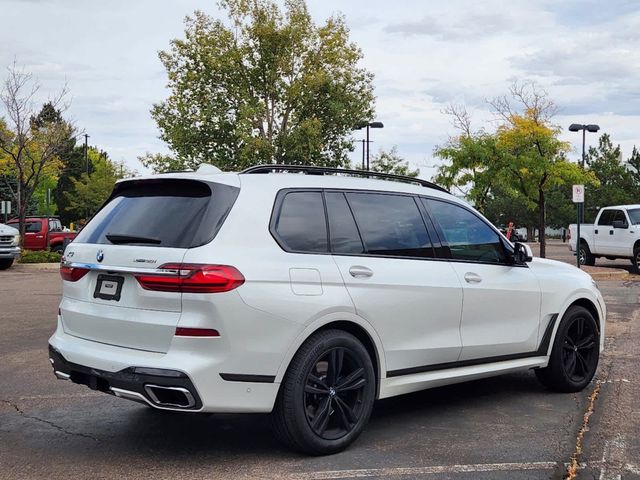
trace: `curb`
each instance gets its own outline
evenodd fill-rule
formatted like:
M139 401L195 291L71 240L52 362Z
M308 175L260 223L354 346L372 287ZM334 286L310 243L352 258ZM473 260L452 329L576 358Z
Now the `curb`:
M37 270L50 270L52 271L57 270L61 267L59 261L54 263L20 263L14 264L14 268L21 268Z
M627 270L614 268L609 268L599 267L603 269L599 271L590 271L583 268L583 270L591 276L595 280L625 280L629 278L630 274Z

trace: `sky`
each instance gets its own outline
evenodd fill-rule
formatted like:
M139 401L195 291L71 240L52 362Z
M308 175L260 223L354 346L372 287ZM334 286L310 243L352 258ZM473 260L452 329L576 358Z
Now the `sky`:
M439 161L433 157L434 146L445 144L456 131L442 109L453 103L467 106L475 128L492 129L496 124L486 100L505 94L514 81L536 81L560 107L554 122L563 127L562 139L573 142L572 160L580 157L581 134L566 131L570 123L596 123L620 145L626 159L635 145L640 145L640 4L634 1L510 0L460 1L306 0L315 23L322 23L333 14L345 15L352 39L363 51L362 65L375 75L376 120L384 122L384 129L371 130L372 152L397 146L399 154L421 170L421 178L431 178ZM146 152L169 152L149 112L152 105L168 97L165 71L158 58L158 51L168 49L171 39L183 37L185 16L197 10L223 18L214 0L0 0L0 81L7 77L5 68L14 62L35 76L41 85L39 101L44 101L66 84L70 91L68 116L90 136L89 142L141 173L147 173L136 158ZM357 143L352 161L361 160L361 144ZM597 144L597 135L588 134L587 144ZM355 131L354 139L362 139L362 131Z

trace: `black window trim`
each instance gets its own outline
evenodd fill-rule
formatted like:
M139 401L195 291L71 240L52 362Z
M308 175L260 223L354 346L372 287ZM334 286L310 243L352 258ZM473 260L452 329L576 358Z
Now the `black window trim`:
M442 251L447 253L447 260L457 263L465 263L515 267L529 268L528 263L519 264L506 261L501 263L464 259L457 259L452 257L446 238L428 203L420 202L428 213L440 239L441 243L443 247ZM481 217L472 209L461 203L455 202L445 198L425 195L417 195L428 200L433 200L451 204L467 211L473 215L479 220L495 232L500 240L501 245L507 259L514 253L510 243L505 239L500 231L492 224Z
M272 209L269 225L269 232L281 249L288 253L315 255L327 255L361 257L381 258L428 261L447 261L447 258L435 256L438 251L435 247L434 240L441 244L438 237L433 236L434 232L428 227L431 220L427 218L417 198L420 196L412 193L373 190L334 188L302 187L289 187L278 190ZM330 229L326 204L325 192L342 193L345 197L356 227L361 242L366 251L366 244L363 238L356 218L348 199L347 193L369 193L402 196L412 197L420 213L432 245L432 252L434 256L428 257L404 256L364 253L344 253L332 251ZM276 220L279 216L285 196L293 192L318 192L322 194L327 235L327 252L305 251L290 249L276 231Z
M344 190L343 188L342 192L344 195L352 215L365 250L366 251L357 256L362 256L388 258L413 259L417 259L421 260L426 259L436 259L436 253L433 244L433 239L428 227L427 222L420 207L419 203L416 199L417 195L403 192L374 191L370 190ZM431 255L426 257L389 255L368 253L368 249L365 241L361 233L361 229L348 196L347 193L364 194L378 194L409 197L412 198L422 220L431 246ZM336 191L331 189L326 191Z
M272 209L269 225L269 232L281 249L288 253L315 255L325 255L398 259L402 260L443 261L512 267L529 268L528 264L518 264L506 262L498 263L474 260L456 259L452 258L448 245L444 236L430 209L419 199L436 200L455 205L468 211L492 229L498 236L507 257L513 250L508 242L496 227L482 218L471 208L461 203L437 196L412 193L363 189L328 188L316 187L289 187L278 190ZM401 256L366 253L348 253L332 252L329 222L325 196L325 192L332 192L343 193L354 220L361 241L366 251L366 244L363 238L355 215L352 209L347 193L370 193L412 197L421 215L431 242L433 255L429 257ZM275 229L275 224L281 210L283 200L289 192L320 192L322 195L327 236L327 252L300 251L288 248Z
M282 250L288 253L318 255L331 255L331 250L326 203L324 196L324 192L322 188L304 188L306 187L296 188L294 187L282 189L277 192L269 223L269 231L271 235ZM327 252L317 251L297 250L289 248L284 240L278 233L276 229L276 222L279 218L284 200L288 194L300 192L307 192L320 193L322 198L325 224L325 230L327 238Z

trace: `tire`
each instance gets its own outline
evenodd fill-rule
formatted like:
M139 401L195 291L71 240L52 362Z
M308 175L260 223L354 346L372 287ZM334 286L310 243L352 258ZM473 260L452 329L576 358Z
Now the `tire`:
M633 265L633 268L634 272L632 273L640 274L640 245L636 245L633 252L633 257L631 261Z
M10 258L12 259L0 259L0 270L4 270L8 269L13 265L14 261L14 259Z
M591 252L586 242L580 241L580 247L578 253L580 260L580 265L595 266L595 257Z
M326 330L314 334L302 345L292 360L282 383L271 419L273 430L278 439L292 449L314 455L324 455L336 453L345 449L359 436L369 419L375 399L376 379L372 361L366 349L356 337L341 330Z
M64 251L64 247L62 244L58 244L51 248L51 251L57 253L61 255L63 255Z
M547 367L535 370L537 377L543 385L555 391L562 392L574 392L581 391L590 383L597 369L600 347L600 333L598 323L587 309L579 306L572 306L565 314L558 328Z

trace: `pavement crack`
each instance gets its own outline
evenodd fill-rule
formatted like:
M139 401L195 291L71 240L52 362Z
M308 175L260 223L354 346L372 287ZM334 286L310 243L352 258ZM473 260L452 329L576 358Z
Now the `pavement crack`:
M578 469L580 468L579 459L582 452L582 448L584 436L589 427L589 420L594 411L596 400L600 391L602 380L598 379L594 388L588 398L588 402L586 410L583 416L583 421L576 437L576 441L575 448L570 460L564 479L567 480L574 480L576 477Z
M43 419L33 415L28 414L21 409L16 403L6 400L0 398L0 402L1 402L11 407L21 416L25 418L37 421L48 425L67 435L77 436L93 440L97 442L99 441L97 438L90 435L76 432L72 432L57 424L48 420Z

